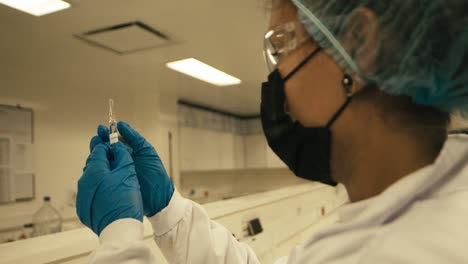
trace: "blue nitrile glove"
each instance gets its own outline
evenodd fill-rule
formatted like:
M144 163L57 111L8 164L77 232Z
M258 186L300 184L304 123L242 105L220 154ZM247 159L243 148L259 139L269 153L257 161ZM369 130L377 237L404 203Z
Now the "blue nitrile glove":
M145 215L149 217L153 216L163 210L169 203L174 192L174 185L168 176L159 156L153 147L136 131L124 122L119 122L117 128L120 134L126 142L127 142L134 161L138 179L140 184L143 201L144 211ZM107 127L101 125L98 128L98 134L101 139L101 142L109 142L109 131ZM95 140L95 142L99 142L99 140Z
M83 175L78 182L78 190L76 203L77 209L77 213L82 223L87 226L99 235L105 227L117 220L127 218L132 218L143 222L143 204L141 196L140 187L136 174L134 163L130 154L122 143L114 144L111 149L109 143L99 143L100 139L96 137L91 140L91 153L87 160ZM114 159L109 162L109 157L112 151Z

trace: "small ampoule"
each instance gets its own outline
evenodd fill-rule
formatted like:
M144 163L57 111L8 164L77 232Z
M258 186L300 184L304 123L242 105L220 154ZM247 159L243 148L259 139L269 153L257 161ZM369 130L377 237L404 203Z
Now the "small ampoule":
M117 127L117 122L114 113L114 103L113 99L109 99L109 135L110 143L111 145L117 143L119 140L118 132Z

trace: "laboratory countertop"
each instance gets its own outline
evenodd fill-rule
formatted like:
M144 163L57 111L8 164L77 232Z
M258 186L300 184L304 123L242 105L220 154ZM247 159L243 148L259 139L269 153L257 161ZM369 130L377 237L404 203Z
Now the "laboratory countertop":
M97 236L87 228L78 229L40 237L8 243L0 244L0 263L30 263L30 259L34 259L36 263L48 263L71 256L87 255L97 247L99 243ZM207 211L211 218L215 220L224 216L277 201L295 197L306 192L310 192L322 188L332 188L316 183L310 183L288 187L282 189L270 191L232 199L205 204L203 206ZM150 222L145 217L144 224L144 238L151 238L153 233ZM19 252L23 253L25 257L17 255ZM337 192L341 192L338 187Z
M276 201L294 197L313 190L323 188L330 188L322 184L316 183L307 183L309 184L304 184L287 187L281 189L260 193L245 196L227 200L219 201L214 202L202 205L208 212L209 216L213 219L219 218L233 213L234 212L256 207Z

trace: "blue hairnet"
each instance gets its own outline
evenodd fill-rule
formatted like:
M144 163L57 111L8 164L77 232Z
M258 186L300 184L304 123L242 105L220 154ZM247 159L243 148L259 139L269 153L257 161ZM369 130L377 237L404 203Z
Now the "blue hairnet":
M411 97L416 104L429 105L449 113L458 113L468 117L468 1L464 0L387 0L383 1L375 0L292 0L298 10L299 17L306 30L323 49L338 63L345 72L377 86L383 91L393 95L406 95ZM351 19L354 9L363 7L368 8L376 14L379 24L378 47L374 52L376 63L370 72L363 73L358 64L360 53L359 45L365 47L367 39L359 39L353 48L342 41L344 35L350 33Z

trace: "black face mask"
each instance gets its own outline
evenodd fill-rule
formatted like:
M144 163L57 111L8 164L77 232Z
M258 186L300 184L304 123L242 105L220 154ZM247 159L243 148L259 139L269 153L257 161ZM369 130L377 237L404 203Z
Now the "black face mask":
M294 173L297 176L308 180L317 181L334 186L337 184L331 177L331 134L330 127L347 107L351 100L351 95L331 120L325 127L305 127L298 122L293 121L289 114L286 111L285 83L300 69L310 60L318 54L321 49L319 48L310 55L290 73L284 80L278 70L273 71L268 78L268 82L262 84L262 90L261 115L264 133L271 148Z

